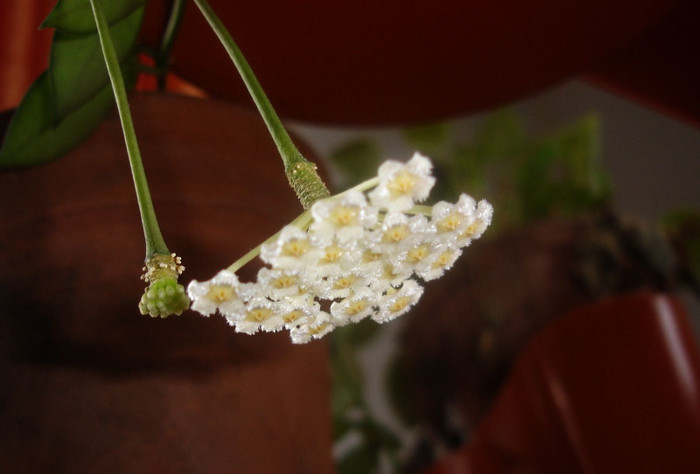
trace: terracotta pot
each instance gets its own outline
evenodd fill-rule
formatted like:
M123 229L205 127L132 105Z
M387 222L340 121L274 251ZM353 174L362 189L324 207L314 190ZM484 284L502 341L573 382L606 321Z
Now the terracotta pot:
M638 293L621 296L578 308L540 332L520 355L513 372L492 409L479 426L471 442L458 452L445 459L428 472L432 474L456 473L659 473L666 472L683 473L700 472L700 358L683 306L666 294Z
M234 334L221 317L207 319L190 312L163 320L140 315L136 306L144 287L139 278L145 248L119 123L113 115L85 144L57 162L36 169L0 174L0 369L0 472L169 472L331 472L330 383L327 348L323 341L294 347L286 334L248 336ZM208 279L302 211L286 182L275 148L256 113L211 101L153 95L132 97L134 120L162 229L170 248L183 256L187 269L184 278Z

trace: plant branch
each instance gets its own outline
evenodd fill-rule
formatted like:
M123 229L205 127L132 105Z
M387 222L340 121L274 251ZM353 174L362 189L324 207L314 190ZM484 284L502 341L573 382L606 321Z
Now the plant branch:
M158 225L149 190L130 111L123 77L120 69L119 62L100 0L90 0L109 77L112 85L124 136L144 232L146 247L146 260L156 254L169 255L170 253L165 243Z
M166 79L171 52L177 32L181 23L184 13L186 4L186 0L174 0L171 6L167 24L163 33L156 57L156 67L158 71L158 86L160 90L165 90L166 86Z

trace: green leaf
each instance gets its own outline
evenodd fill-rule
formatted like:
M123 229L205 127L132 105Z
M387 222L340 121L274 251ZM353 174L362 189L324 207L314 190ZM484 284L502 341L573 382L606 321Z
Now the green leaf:
M89 100L110 82L102 53L98 35L94 34L76 37L57 31L55 35L52 47L49 74L53 90L54 104L54 122L58 123L74 110ZM136 42L144 11L143 7L110 27L109 29L121 63L132 51Z
M96 33L96 28L91 7L90 0L60 0L42 24L40 28L54 28L63 34L77 36ZM120 21L130 15L138 9L146 4L147 0L101 0L107 21L110 25Z
M25 167L48 162L58 158L87 138L103 119L114 103L113 95L102 55L89 0L60 0L44 25L59 28L54 36L49 69L35 81L15 113L6 133L0 152L0 169ZM118 49L126 84L134 84L136 58L133 54L144 11L145 0L103 0L111 26L110 30ZM89 22L90 28L75 26Z
M66 153L89 136L113 107L114 98L111 86L107 85L90 99L68 116L56 127L51 124L52 111L51 90L47 74L43 73L33 84L15 113L7 131L0 153L0 169L17 168L31 166L49 162ZM132 67L124 70L127 82L133 82L136 70Z

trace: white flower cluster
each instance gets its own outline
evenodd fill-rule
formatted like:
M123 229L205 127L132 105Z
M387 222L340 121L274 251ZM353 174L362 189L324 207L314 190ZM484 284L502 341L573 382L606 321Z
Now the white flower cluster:
M289 330L293 343L304 343L323 336L337 327L369 317L378 322L386 322L406 313L421 297L423 289L416 278L427 281L439 278L450 268L472 240L480 237L491 221L493 210L489 203L483 200L478 203L463 193L456 204L440 202L429 208L423 206L431 218L416 210L415 203L426 200L435 180L431 173L432 165L427 158L416 153L408 163L387 160L379 169L375 187L366 195L356 188L315 203L310 210L312 221L307 231L292 224L284 227L275 239L260 248L260 258L271 267L261 267L255 283L241 283L233 272L224 269L207 282L192 281L188 287L193 309L207 316L218 310L237 331L250 334L260 331Z

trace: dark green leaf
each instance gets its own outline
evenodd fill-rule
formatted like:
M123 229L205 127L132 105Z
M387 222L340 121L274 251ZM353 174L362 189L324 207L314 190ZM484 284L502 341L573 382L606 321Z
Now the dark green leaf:
M74 110L89 100L109 83L109 79L102 53L98 35L94 34L85 36L75 37L59 32L55 34L51 52L51 58L49 74L53 90L54 104L54 123L58 123ZM144 12L143 7L122 20L112 25L110 31L120 62L133 51Z
M40 27L44 28L54 28L58 31L66 35L82 35L96 33L96 28L91 7L89 0L60 0ZM101 0L106 19L110 25L120 21L138 9L146 4L147 0Z
M89 100L76 109L57 126L53 126L51 122L52 110L51 91L47 74L43 73L35 82L27 93L16 111L8 128L0 153L0 169L27 167L52 161L69 151L88 137L101 122L114 105L114 98L111 86L107 85ZM122 70L127 83L133 83L136 75L133 61L126 61Z

